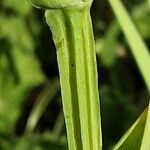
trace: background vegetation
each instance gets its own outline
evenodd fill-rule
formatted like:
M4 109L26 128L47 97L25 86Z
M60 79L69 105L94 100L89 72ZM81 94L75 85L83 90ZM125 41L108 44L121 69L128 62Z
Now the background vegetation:
M5 150L13 149L16 150L43 150L50 149L54 150L61 149L67 149L67 144L66 135L62 110L58 70L56 56L56 51L49 28L45 22L44 14L44 10L38 10L31 7L26 0L1 0L0 3L0 149ZM98 68L100 97L101 101L103 139L104 145L104 149L109 150L118 141L121 136L134 122L148 104L149 93L136 64L126 40L118 23L114 16L112 11L107 1L105 0L94 0L91 12L93 22L96 44ZM133 20L145 42L150 48L150 14L149 7L146 0L123 0L124 3L132 17Z

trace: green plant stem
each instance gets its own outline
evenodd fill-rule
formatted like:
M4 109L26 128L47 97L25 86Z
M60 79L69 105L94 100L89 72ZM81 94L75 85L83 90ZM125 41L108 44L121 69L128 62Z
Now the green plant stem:
M60 87L58 79L54 79L52 80L50 81L52 82L48 82L43 90L39 95L32 109L28 119L24 134L27 135L27 136L32 134L38 122L48 105L53 98L58 92L60 89Z
M63 112L62 109L59 113L58 117L55 123L53 128L52 133L51 133L54 138L55 141L58 141L60 137L62 130L64 126L64 119Z
M131 51L136 61L140 71L142 75L146 85L150 93L150 56L149 51L143 40L140 35L132 21L129 14L128 13L126 9L120 0L108 0L114 12L121 27L125 35L130 47L131 47Z
M54 41L57 49L57 55L60 75L61 89L63 101L63 106L66 125L69 149L72 150L100 150L102 144L101 137L100 114L99 105L98 86L97 75L96 58L91 20L90 13L90 3L84 3L78 7L75 6L62 9L55 9L46 11L46 16L47 22L52 32Z

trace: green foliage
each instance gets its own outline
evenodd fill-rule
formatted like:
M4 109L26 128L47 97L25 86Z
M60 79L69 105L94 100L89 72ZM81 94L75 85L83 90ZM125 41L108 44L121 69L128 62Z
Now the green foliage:
M136 24L138 28L141 33L142 36L143 34L143 38L144 38L146 39L150 37L150 32L149 28L150 24L150 18L149 20L150 16L149 5L148 6L146 2L144 3L143 4L139 6L134 9L133 10L132 14L134 17L135 22L136 20Z
M140 149L141 145L142 137L143 139L144 128L147 116L147 108L139 118L126 133L119 142L114 148L114 150L118 150L131 149L136 149L136 150ZM133 141L134 139L134 143Z
M118 0L115 1L111 0L109 0L110 4L117 18L129 44L131 48L131 50L143 77L147 86L149 92L150 90L150 58L149 51L142 39L136 28L132 22L129 15L128 16L127 10L123 7L122 3ZM144 112L141 116L134 124L129 130L123 137L119 142L114 149L118 150L119 149L123 149L121 150L128 149L139 149L143 150L148 148L149 146L148 141L149 137L148 135L150 130L148 129L150 128L149 123L149 113L150 109L148 106L148 109L144 111ZM126 20L126 22L123 21ZM128 29L127 27L128 24Z
M51 139L51 134L47 132L46 134L40 135L35 135L31 137L26 138L28 137L21 138L18 140L16 140L15 145L13 141L6 141L8 142L1 140L0 143L0 149L7 150L9 150L11 148L13 150L21 150L19 149L26 150L44 150L42 149L47 150L51 149L58 150L67 150L67 146L65 138L63 137L60 138L60 142L53 141L52 137Z
M146 149L150 147L149 139L150 127L150 102L149 104L147 114L146 122L144 130L143 138L141 144L141 150L142 150Z
M96 134L99 135L100 126L96 122L99 118L96 119L90 115L92 111L94 116L98 117L97 112L99 105L98 103L95 110L93 102L91 98L97 100L97 82L95 79L95 71L90 70L92 63L88 56L93 55L93 46L89 47L92 36L89 15L82 6L83 1L67 0L62 1L52 0L32 0L33 4L37 4L48 9L72 6L73 10L65 8L63 12L58 10L48 10L47 15L52 17L47 17L47 21L53 31L54 41L58 50L56 52L49 29L44 20L43 10L35 10L28 2L28 0L2 0L0 3L0 149L5 150L37 150L49 149L58 150L68 150L67 145L66 134L62 109L60 89L58 82L57 62L55 53L57 52L59 63L59 68L61 65L61 77L62 95L66 95L64 107L66 105L65 110L70 104L70 108L66 111L80 111L72 117L65 113L69 123L73 121L73 124L67 124L68 127L73 126L73 132L76 131L75 136L79 136L78 142L82 145L81 138L84 139L84 145L90 148L90 144L99 142L101 137L96 138ZM103 0L94 0L91 12L93 21L98 65L98 72L100 88L101 109L102 117L103 145L103 150L116 149L139 149L144 150L149 147L150 119L150 110L147 106L149 98L149 91L145 86L149 87L149 69L145 66L149 66L149 52L144 52L145 45L149 46L150 38L149 26L150 26L149 0L140 1L140 0L123 1L127 9L120 6L116 8L113 5L116 18L113 14L107 1ZM72 95L73 103L70 103L68 95ZM78 130L77 123L81 123L81 130ZM117 0L108 1L114 3L120 2ZM75 142L74 138L69 137L71 142ZM60 41L64 35L67 40ZM73 78L77 75L78 83ZM89 87L96 85L95 90ZM63 53L62 49L66 50L68 53ZM88 97L89 103L84 100ZM77 7L81 7L76 12ZM87 1L85 6L89 5ZM70 129L68 135L72 132ZM85 34L88 30L89 34ZM82 37L85 41L81 41ZM149 51L147 47L145 51ZM88 79L88 75L92 76ZM68 120L69 116L72 120ZM137 122L133 123L137 118ZM130 141L134 138L134 142ZM144 83L143 80L141 74L144 78ZM79 99L82 99L79 104ZM141 116L140 114L145 109ZM62 56L66 58L59 58ZM82 24L83 28L79 25ZM94 132L92 133L94 127Z
M21 138L17 138L15 134L16 130L17 123L22 115L23 110L27 99L29 97L32 90L44 84L46 80L45 74L40 67L40 64L37 56L35 53L36 44L35 37L39 36L40 31L40 27L39 23L35 19L35 17L32 13L31 7L27 1L22 1L14 0L12 1L8 0L4 0L3 3L3 9L0 10L0 149L7 150L12 149L17 150L21 149L25 150L42 149L49 149L49 147L53 149L66 149L66 141L54 141L54 135L48 132L42 135L37 134L33 135L30 131L30 137L26 137L27 135ZM37 102L38 104L40 101L40 107L36 107L37 103L34 108L33 108L33 113L36 112L35 107L43 110L44 111L52 98L50 98L53 94L58 92L50 82L50 85L46 86L47 92L45 89L39 94ZM37 121L41 116L36 114ZM30 130L30 123L27 127L27 131ZM59 89L58 84L56 82L57 89ZM39 111L41 115L43 111ZM44 99L44 104L42 103ZM23 131L23 126L21 130ZM8 11L11 10L11 12Z
M0 42L1 47L0 64L1 71L0 78L1 87L0 88L1 89L0 94L0 101L1 105L0 114L1 121L0 122L0 133L3 134L7 134L13 132L15 123L19 117L21 111L22 105L24 102L25 98L28 94L30 90L34 87L38 86L44 82L45 78L44 74L42 73L40 68L39 67L39 63L36 56L35 55L33 50L35 46L35 44L33 41L33 36L29 32L27 26L25 26L25 21L23 16L22 15L17 17L13 16L8 16L7 18L5 14L0 15L1 24L0 37L1 37ZM17 7L16 5L6 1L5 2L6 7L13 7L14 5ZM21 14L23 12L18 11L18 14ZM29 10L30 6L27 5ZM11 113L11 118L10 116Z
M98 39L96 42L96 49L97 53L100 58L103 65L107 67L112 67L110 66L114 65L117 60L117 39L120 32L120 30L119 26L117 22L113 22L110 26L108 30L105 34L105 37L102 39L105 41L101 41L101 39ZM109 56L109 60L108 58Z
M119 0L113 1L115 0L109 0L112 8L113 8L113 10L116 15L117 19L120 24L128 42L131 48L131 51L136 61L141 73L142 74L148 89L150 90L150 75L149 77L150 71L150 58L149 51L147 47L144 43L143 40L136 29L136 28L132 22L132 21L129 16L127 11L123 6ZM126 22L123 21L126 20Z
M43 90L38 97L29 117L28 120L26 127L25 134L27 135L33 133L34 130L38 122L45 110L48 105L52 99L57 93L59 89L59 85L57 80L55 79L54 81L48 82L44 89Z

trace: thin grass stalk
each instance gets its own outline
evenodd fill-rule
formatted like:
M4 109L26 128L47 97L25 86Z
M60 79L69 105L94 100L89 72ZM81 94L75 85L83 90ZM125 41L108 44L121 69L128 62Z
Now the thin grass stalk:
M150 55L148 47L145 44L139 33L130 16L127 10L124 6L120 0L108 0L121 27L128 42L131 49L131 51L133 55L138 67L142 75L146 85L150 93Z

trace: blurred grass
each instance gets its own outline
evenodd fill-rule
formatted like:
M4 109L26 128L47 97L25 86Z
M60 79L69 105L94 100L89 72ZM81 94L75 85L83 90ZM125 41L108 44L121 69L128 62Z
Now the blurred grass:
M45 87L49 81L59 77L58 72L55 49L49 29L44 20L44 10L37 10L31 7L26 0L2 0L0 3L0 149L4 150L13 149L29 150L42 149L40 150L51 149L55 150L60 149L66 149L67 142L65 136L66 136L65 129L62 122L61 111L62 110L60 94L58 87L55 88L54 84L49 85L52 89L47 90ZM136 119L148 103L149 94L147 89L136 65L124 36L107 2L103 0L95 0L93 4L91 13L92 15L94 30L96 41L96 46L98 66L100 91L100 95L102 103L102 121L103 133L104 149L108 150L116 143L121 136ZM150 24L150 12L147 4L147 0L139 1L141 0L123 0L129 12L132 14L132 18L147 45L150 47L150 32L149 28ZM43 110L38 113L42 114L35 125L34 131L27 136L23 135L29 118L32 111L36 106L37 102L42 103L42 98L40 95L45 92L44 98L48 93L55 96L47 98L47 102ZM57 136L57 130L59 134Z

